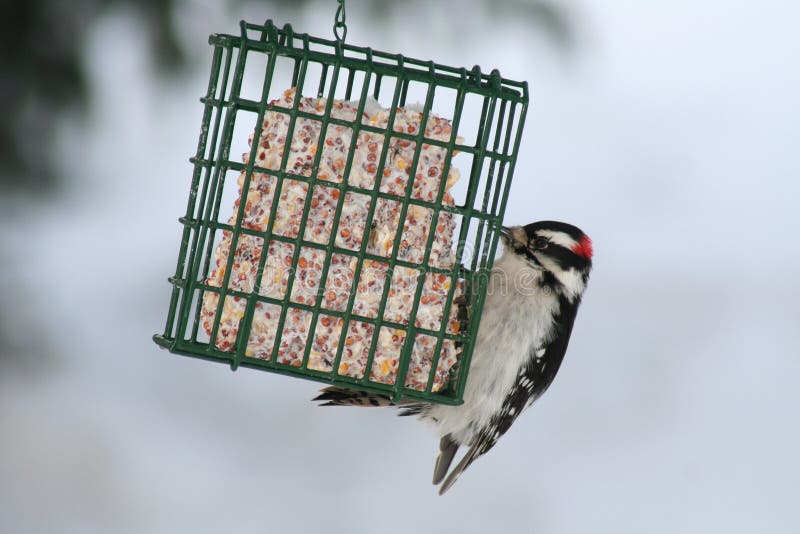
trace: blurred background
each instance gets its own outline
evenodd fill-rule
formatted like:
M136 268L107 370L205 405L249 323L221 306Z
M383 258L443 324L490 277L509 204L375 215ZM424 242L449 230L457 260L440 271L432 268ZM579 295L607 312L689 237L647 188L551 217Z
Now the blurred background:
M5 532L429 532L798 532L800 528L800 305L798 229L800 106L798 4L794 2L591 2L587 0L348 1L348 42L458 66L497 68L508 78L529 80L532 102L506 218L510 224L553 218L578 224L595 239L595 268L567 357L554 386L443 499L429 483L438 440L425 426L390 412L317 408L309 401L319 387L314 383L175 356L157 348L150 336L163 331L181 228L199 125L210 63L209 33L238 33L238 20L290 22L300 31L331 37L335 1L36 0L3 3L0 19L0 269L0 531Z

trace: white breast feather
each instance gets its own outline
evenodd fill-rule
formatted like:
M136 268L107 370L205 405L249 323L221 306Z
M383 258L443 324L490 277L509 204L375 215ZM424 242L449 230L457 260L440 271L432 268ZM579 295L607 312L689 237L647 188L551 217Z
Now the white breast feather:
M540 347L551 340L553 335L553 317L558 311L558 300L551 290L539 288L540 271L531 268L524 259L512 253L506 253L495 263L492 280L485 302L464 396L464 404L457 406L436 405L425 414L437 420L436 426L442 435L451 434L455 440L463 444L468 444L478 429L486 425L494 414L500 411L506 396L511 389L521 368L531 356L531 350Z

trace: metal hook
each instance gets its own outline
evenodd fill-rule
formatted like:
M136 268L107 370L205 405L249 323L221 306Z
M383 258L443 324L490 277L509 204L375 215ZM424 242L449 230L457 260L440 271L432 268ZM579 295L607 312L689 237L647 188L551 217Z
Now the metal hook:
M346 16L344 0L338 0L339 5L337 10L333 29L335 37L340 43L344 43L347 33L346 20Z

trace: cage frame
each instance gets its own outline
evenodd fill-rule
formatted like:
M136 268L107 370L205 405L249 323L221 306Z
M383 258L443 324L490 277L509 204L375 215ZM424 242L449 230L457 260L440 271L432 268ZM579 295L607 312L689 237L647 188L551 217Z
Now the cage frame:
M201 100L204 109L196 155L189 160L194 165L186 214L179 218L183 231L175 274L168 279L173 286L164 333L153 336L155 342L173 353L229 364L233 371L242 366L390 396L395 402L404 399L454 405L462 404L470 362L526 118L529 99L527 83L503 79L496 69L487 75L477 66L469 70L388 53L295 32L289 23L279 28L269 19L264 25L240 22L241 35L213 34L208 39L214 49L207 93ZM235 225L218 222L223 185L228 170L246 172L241 194L247 193L253 172L270 174L277 178L271 213L275 214L284 180L307 182L309 193L304 201L304 215L308 215L312 187L318 183L340 190L342 200L337 203L333 226L338 227L346 191L370 195L367 225L372 221L378 197L401 202L400 224L405 218L408 207L414 203L433 209L432 225L443 210L460 216L452 270L429 266L435 231L430 231L421 265L396 258L403 229L398 228L390 258L368 254L365 237L358 251L336 248L333 231L326 245L304 240L305 216L295 238L274 234L274 215L265 232L241 227L245 202L240 202ZM366 131L385 135L377 172L380 177L392 137L416 142L411 169L416 169L423 142L447 149L440 187L434 203L411 198L413 179L408 180L404 197L381 191L378 177L372 190L351 186L346 178L340 183L316 179L321 151L317 151L311 177L294 174L285 169L290 150L284 150L281 168L277 171L254 166L258 143L253 141L247 164L230 160L231 139L238 110L258 113L253 137L258 140L266 111L274 111L291 115L286 142L290 142L298 117L321 121L320 139L324 139L329 123L352 127L352 139L343 175L350 173L359 132ZM321 297L311 306L290 300L298 260L302 247L325 250L326 256L320 280L325 283L333 252L358 256L353 282L358 281L364 260L372 259L390 265L376 319L353 314L356 287L352 287L345 312L321 308ZM259 260L258 273L262 273L271 241L287 242L294 246L293 261L284 298L276 299L259 294L260 276L250 294L229 288L230 264L240 235L254 235L263 239L264 252ZM410 82L427 83L427 92L420 125L426 125L437 87L458 91L449 142L426 138L424 126L414 135L392 130L397 108L405 105ZM357 117L361 116L368 96L378 99L382 77L394 78L395 84L386 128L331 118L330 113L340 74L347 71L346 99L350 99L356 72L364 72ZM270 360L252 358L245 355L256 302L264 302L282 306L275 342ZM392 273L397 265L420 271L408 325L383 319ZM414 321L427 272L443 274L451 280L438 332L415 327ZM319 313L342 318L342 332L331 372L306 368ZM338 374L345 338L351 319L375 325L363 377L355 378ZM385 326L407 331L393 385L369 380L380 329ZM277 362L281 334L289 307L312 312L301 368ZM405 387L406 375L417 333L437 337L426 391ZM446 178L455 150L473 155L465 203L453 206L442 204ZM291 86L298 88L291 111L267 102L277 57L291 57L295 63ZM228 295L246 299L245 313L241 320L233 353L215 347L221 314ZM251 51L267 54L268 61L260 102L240 97L245 62ZM220 288L206 283L215 232L233 232L227 268ZM484 98L474 146L457 143L458 126L467 93ZM317 98L328 98L323 116L298 110L307 71L310 62L323 65ZM445 390L433 393L434 377L445 338L460 344L462 353ZM463 280L470 306L466 327L455 333L446 332L457 281ZM197 340L201 296L210 291L219 295L213 327L207 343ZM471 220L478 220L474 243L481 244L469 267L461 264ZM480 208L475 207L484 164L489 164L486 187ZM328 70L332 68L329 94L324 94ZM368 94L372 75L376 80L373 96ZM499 105L499 124L491 124ZM199 280L201 264L206 271ZM509 124L502 124L507 111Z

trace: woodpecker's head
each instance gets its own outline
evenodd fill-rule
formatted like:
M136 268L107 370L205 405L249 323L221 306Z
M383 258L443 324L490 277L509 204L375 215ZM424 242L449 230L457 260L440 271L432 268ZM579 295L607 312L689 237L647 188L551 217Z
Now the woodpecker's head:
M506 250L524 260L528 266L543 272L542 283L558 289L571 300L581 296L588 280L592 264L592 240L578 228L562 222L550 221L540 221L523 226L501 227L501 234Z

